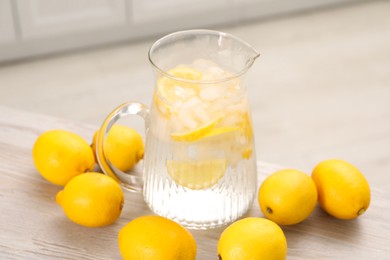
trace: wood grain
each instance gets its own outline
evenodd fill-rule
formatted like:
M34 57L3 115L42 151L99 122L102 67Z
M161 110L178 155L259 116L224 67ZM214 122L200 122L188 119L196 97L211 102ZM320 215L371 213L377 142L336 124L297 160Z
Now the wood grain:
M96 127L76 123L66 120L16 110L0 106L0 173L2 177L0 184L0 259L121 259L117 245L117 235L122 226L138 216L153 214L147 207L142 198L141 194L125 192L126 203L120 219L112 225L104 228L85 228L69 221L55 202L55 195L61 188L42 179L35 169L32 161L31 148L38 135L44 131L52 129L64 129L73 131L90 141ZM390 226L388 221L390 213L390 193L386 190L382 190L372 187L372 202L368 211L358 219L350 221L343 221L332 218L318 208L307 220L300 224L283 228L288 242L288 259L390 259ZM197 240L198 248L197 259L216 259L217 242L223 228L205 231L191 231ZM267 175L283 167L261 162L258 164L260 184ZM262 216L256 201L246 216Z

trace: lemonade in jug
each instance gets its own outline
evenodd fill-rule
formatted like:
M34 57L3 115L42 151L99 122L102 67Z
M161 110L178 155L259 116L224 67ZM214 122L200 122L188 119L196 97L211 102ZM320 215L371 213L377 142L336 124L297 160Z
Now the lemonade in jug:
M244 75L259 55L251 46L229 34L206 30L190 30L176 33L166 36L155 43L150 50L149 58L155 72L155 88L150 109L143 105L131 102L123 105L103 125L102 138L116 119L124 115L137 114L145 118L146 141L142 180L132 185L141 183L145 201L155 213L174 220L189 228L203 229L221 226L235 220L244 214L252 204L256 192L257 184L256 156L250 110L247 92L244 82ZM107 174L118 176L114 171ZM123 178L116 178L123 183Z

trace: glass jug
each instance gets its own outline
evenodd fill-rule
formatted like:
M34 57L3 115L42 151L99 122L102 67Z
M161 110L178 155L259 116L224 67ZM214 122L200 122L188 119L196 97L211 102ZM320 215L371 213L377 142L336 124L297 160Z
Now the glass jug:
M232 222L244 214L251 205L255 196L257 185L256 157L250 111L247 93L244 83L244 76L259 54L253 47L230 34L207 30L190 30L173 33L162 38L153 44L149 52L149 59L155 74L156 84L150 108L140 103L130 102L121 105L110 114L104 122L99 132L97 140L97 158L104 173L114 178L129 190L142 191L146 204L157 214L177 221L187 228L198 229L214 228ZM141 176L134 172L122 173L111 164L104 155L103 145L107 134L114 123L120 118L129 115L139 115L145 119L145 151Z

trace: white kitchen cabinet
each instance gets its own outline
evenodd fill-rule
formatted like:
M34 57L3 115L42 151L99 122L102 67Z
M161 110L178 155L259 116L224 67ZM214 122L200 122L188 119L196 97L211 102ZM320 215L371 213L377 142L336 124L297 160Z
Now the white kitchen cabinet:
M75 49L128 40L132 40L150 36L162 35L174 31L192 28L208 28L212 26L225 24L229 25L249 20L325 6L362 0L320 0L316 1L308 0L181 0L44 0L0 0L0 63L2 62Z
M10 0L0 0L0 45L6 43L11 43L15 41L16 40L16 36L13 18L12 9Z
M19 15L21 34L22 38L27 40L33 38L55 37L61 35L93 30L118 26L126 23L125 0L68 0L64 1L40 0L17 0L17 6Z
M347 2L356 2L356 0L315 0L317 1L309 0L230 0L232 8L235 10L238 16L238 20L243 21L275 16L283 14L296 12L329 6L346 3Z
M203 13L208 13L218 15L226 10L228 6L228 0L212 0L214 1L206 0L167 0L163 1L159 0L133 0L131 8L132 20L135 24L140 24L158 22L162 22L172 20L182 23L189 19L197 22L201 22L200 18Z

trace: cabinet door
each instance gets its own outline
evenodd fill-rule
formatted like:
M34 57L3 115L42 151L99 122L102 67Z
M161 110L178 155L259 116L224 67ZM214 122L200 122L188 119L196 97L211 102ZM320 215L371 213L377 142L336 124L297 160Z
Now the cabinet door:
M141 24L165 21L175 21L176 27L181 28L180 24L186 23L197 24L203 24L205 19L211 21L206 21L206 23L212 21L215 16L220 16L226 11L228 0L148 0L132 0L132 7L130 11L132 15L132 19L135 24ZM155 26L159 26L158 22Z
M297 12L301 12L305 10L311 10L320 8L328 6L337 5L341 3L351 2L355 2L359 0L315 0L317 1L309 0L245 0L230 0L231 7L235 10L239 17L238 21L242 21L268 17L285 15L289 13Z
M0 0L0 44L4 44L13 42L16 38L15 28L14 27L13 17L11 5L11 0Z
M87 31L91 31L100 29L113 27L126 23L126 15L125 0L68 0L64 1L42 0L17 0L22 38L27 39L43 37L45 38L72 33Z

